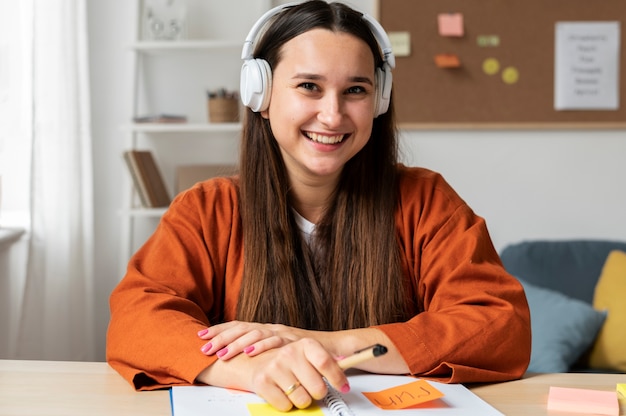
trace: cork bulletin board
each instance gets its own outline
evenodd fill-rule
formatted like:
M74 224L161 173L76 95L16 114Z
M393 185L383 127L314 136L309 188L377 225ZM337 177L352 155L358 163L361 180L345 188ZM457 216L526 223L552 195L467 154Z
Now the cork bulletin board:
M397 117L401 126L418 128L481 127L532 128L536 127L575 128L609 128L626 129L626 0L379 0L378 5L378 17L386 31L391 35L395 53L398 40L403 47L398 49L394 79L394 98ZM615 108L583 108L555 110L555 28L557 24L574 22L607 22L617 27L615 38L617 45L613 59L617 74L613 90L617 98ZM454 33L455 27L446 26L451 20L461 18L461 33Z

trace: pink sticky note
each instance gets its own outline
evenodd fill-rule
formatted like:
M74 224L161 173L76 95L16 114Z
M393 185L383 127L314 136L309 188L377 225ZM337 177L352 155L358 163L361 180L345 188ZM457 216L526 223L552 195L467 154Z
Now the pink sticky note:
M576 413L591 414L613 416L619 416L619 405L616 392L612 391L604 391L585 389L554 387L550 387L547 406L548 410L561 411Z
M460 37L464 36L464 32L463 15L460 13L442 13L438 15L438 23L439 33L441 36L454 37Z

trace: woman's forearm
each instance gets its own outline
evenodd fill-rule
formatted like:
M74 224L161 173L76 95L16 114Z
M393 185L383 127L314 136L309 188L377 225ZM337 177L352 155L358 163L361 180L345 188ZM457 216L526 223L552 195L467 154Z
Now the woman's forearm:
M304 336L308 336L317 340L330 352L337 357L346 357L362 349L375 344L381 344L387 347L388 352L384 355L365 362L357 366L358 369L370 372L384 374L405 374L409 373L409 369L406 363L386 334L379 330L374 328L363 328L357 329L338 331L309 331L303 330Z

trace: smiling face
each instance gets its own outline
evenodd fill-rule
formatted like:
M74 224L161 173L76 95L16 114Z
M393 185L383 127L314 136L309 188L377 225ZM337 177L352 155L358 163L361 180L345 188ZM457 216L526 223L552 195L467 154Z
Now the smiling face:
M271 101L268 110L262 112L263 117L269 118L272 131L279 146L292 183L297 180L308 181L330 180L337 181L344 165L366 145L371 133L374 117L375 91L375 67L373 54L366 43L353 35L322 29L314 29L297 36L284 44L280 52L280 61L273 70Z

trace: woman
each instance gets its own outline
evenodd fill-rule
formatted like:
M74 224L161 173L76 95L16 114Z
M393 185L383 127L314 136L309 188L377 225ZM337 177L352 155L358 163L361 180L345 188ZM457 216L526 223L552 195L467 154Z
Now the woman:
M436 172L399 165L392 103L388 100L394 56L387 52L386 36L373 20L339 3L308 1L299 5L278 8L262 18L250 33L264 31L258 42L253 34L244 47L255 49L242 68L242 97L248 108L244 124L239 177L206 180L176 198L152 237L131 259L126 276L111 295L111 318L106 359L138 389L151 389L178 384L203 383L254 391L278 409L304 408L327 393L324 378L339 391L349 391L348 381L336 360L377 342L388 347L388 354L358 366L361 370L381 373L414 374L446 382L478 382L508 380L522 376L530 357L529 312L521 285L503 269L484 224Z

